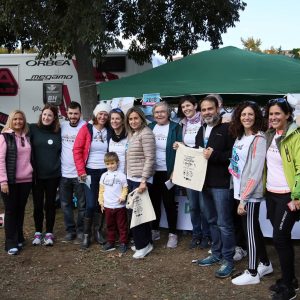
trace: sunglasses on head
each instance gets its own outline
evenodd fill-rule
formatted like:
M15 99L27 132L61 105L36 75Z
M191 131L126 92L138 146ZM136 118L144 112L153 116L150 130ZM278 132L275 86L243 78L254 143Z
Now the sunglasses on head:
M284 98L275 98L277 99L272 99L267 102L270 104L283 103L287 103L287 100Z
M119 108L115 108L110 111L112 112L123 113L123 111Z

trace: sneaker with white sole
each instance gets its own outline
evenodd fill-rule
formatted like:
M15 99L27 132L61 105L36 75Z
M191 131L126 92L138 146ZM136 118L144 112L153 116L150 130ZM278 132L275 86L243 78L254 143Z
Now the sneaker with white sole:
M155 241L160 240L160 231L158 230L152 230L152 241Z
M7 253L9 254L7 255L17 255L19 251L18 248L13 248L9 249Z
M45 238L44 236L43 244L46 246L53 246L54 242L54 237L52 233L46 233Z
M247 256L247 251L242 248L238 246L236 247L235 248L235 255L234 253L233 260L235 261L239 261L243 259L243 258Z
M139 250L135 250L137 251L133 254L133 258L138 259L139 259L143 258L153 250L153 246L150 242L146 247Z
M32 242L32 243L34 246L39 245L41 245L42 241L42 233L40 232L35 232L34 239Z
M167 248L176 248L178 244L178 236L175 234L169 233L168 241L167 244Z
M239 276L232 279L232 283L236 285L247 285L256 284L260 283L260 278L258 272L255 276L251 274L248 270L245 270L244 273Z
M273 268L271 262L269 262L269 265L266 265L261 262L260 262L258 266L257 271L260 277L261 278L266 275L273 273Z

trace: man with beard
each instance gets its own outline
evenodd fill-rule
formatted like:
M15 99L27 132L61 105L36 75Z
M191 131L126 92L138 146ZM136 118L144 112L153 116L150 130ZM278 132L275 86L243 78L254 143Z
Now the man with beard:
M204 186L202 191L204 206L204 214L206 215L209 225L211 234L212 242L211 248L212 254L206 258L197 261L200 266L209 266L217 264L221 264L220 268L215 272L215 276L219 278L225 278L231 275L234 270L234 264L233 259L235 248L235 237L233 221L233 216L234 200L230 192L230 175L228 171L229 161L234 141L233 137L230 136L228 132L229 123L222 123L217 97L209 95L200 101L200 111L204 124L200 128L196 136L196 148L200 147L204 148L204 157L208 160L207 169Z
M85 196L83 184L79 183L76 169L73 157L73 148L75 139L80 129L85 123L85 121L81 120L81 107L79 103L75 102L71 102L67 109L68 122L63 122L61 125L62 149L61 156L61 168L62 176L60 182L60 197L61 205L64 215L65 226L67 233L64 239L65 242L69 242L76 239L77 244L81 242L83 235L83 222L85 207ZM73 212L73 196L75 196L77 200L77 210L78 208L77 224L75 224Z

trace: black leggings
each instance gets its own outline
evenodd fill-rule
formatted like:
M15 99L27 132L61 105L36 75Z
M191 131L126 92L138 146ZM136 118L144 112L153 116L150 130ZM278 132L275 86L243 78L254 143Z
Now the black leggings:
M246 208L247 214L242 216L243 227L246 235L247 236L249 260L248 263L248 268L251 273L257 273L258 260L259 261L265 264L269 262L264 241L264 238L260 227L259 218L259 214L260 202L248 202Z
M56 211L55 203L58 185L59 185L60 178L52 178L50 179L38 179L33 186L33 196L34 212L34 216L35 228L38 233L43 231L44 210L45 210L46 222L46 232L52 234L55 221L55 217Z
M9 184L9 194L1 193L2 197L5 207L5 250L9 251L8 250L12 248L17 248L18 244L24 242L23 228L25 209L27 201L31 188L32 184L31 183L25 183Z
M152 222L152 229L157 230L159 226L161 215L161 201L163 201L164 206L168 223L169 232L174 234L176 233L177 219L177 204L175 201L175 187L172 187L169 191L164 183L169 180L169 176L168 176L166 171L156 171L153 180L153 185L149 190L150 196L152 203L156 216L156 220Z
M291 232L295 223L299 217L299 211L290 211L287 205L291 200L291 193L279 194L267 192L266 196L267 214L272 224L273 228L273 240L275 248L279 257L282 275L282 279L284 283L288 286L292 286L292 281L295 277L294 254L293 242L291 238Z

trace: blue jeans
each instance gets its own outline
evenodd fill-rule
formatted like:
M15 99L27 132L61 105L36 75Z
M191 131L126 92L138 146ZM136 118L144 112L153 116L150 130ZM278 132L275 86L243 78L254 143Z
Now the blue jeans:
M210 188L206 188L202 191L204 206L204 211L207 217L208 223L209 223L212 241L212 254L217 258L226 260L229 264L233 266L233 258L235 250L235 235L233 221L233 216L234 200L231 196L229 189Z
M191 221L193 229L192 230L193 238L201 239L202 237L206 237L210 238L210 234L209 225L206 217L204 214L203 198L202 193L191 189L186 189L187 195L189 202L190 213Z
M95 212L100 212L100 207L98 201L99 189L99 185L100 179L102 174L108 170L104 169L92 169L86 168L87 175L91 175L91 184L89 189L84 183L84 189L86 198L86 202L85 217L88 218L93 218Z
M85 209L85 203L86 205L84 189L83 185L79 183L78 178L71 178L61 177L59 189L60 193L60 197L61 207L63 211L64 215L64 220L66 231L69 233L83 233L83 221ZM77 208L78 212L77 217L77 225L75 224L73 210L73 194L75 194L77 201Z

